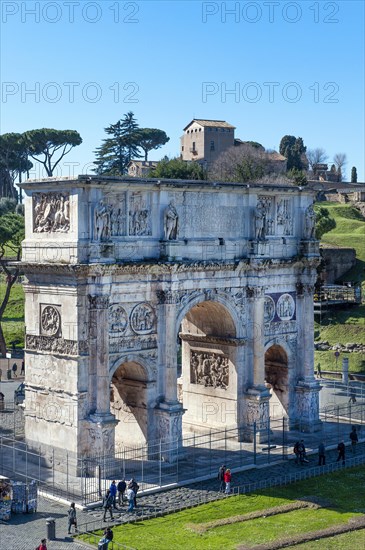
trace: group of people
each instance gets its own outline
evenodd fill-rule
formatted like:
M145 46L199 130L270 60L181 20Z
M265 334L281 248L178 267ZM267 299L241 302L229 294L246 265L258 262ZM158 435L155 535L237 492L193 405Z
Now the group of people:
M223 465L219 468L218 473L218 478L220 482L219 491L226 494L230 494L231 492L231 484L232 478L230 469L229 469L225 467L227 466Z
M296 457L295 461L297 464L302 463L308 463L306 452L303 440L296 442L293 450ZM326 450L323 441L320 441L318 448L318 466L324 466L326 463ZM351 448L352 454L355 454L356 448L358 441L358 434L356 426L353 426L351 431L349 437L351 444ZM343 466L345 463L345 452L346 448L343 440L338 443L337 447L338 455L336 462L342 461Z
M128 512L132 512L135 507L137 507L137 493L139 489L139 486L133 477L128 483L123 478L118 484L113 480L103 499L103 505L104 513L103 520L106 521L106 515L109 510L111 520L114 520L113 513L113 509L117 510L117 498L118 500L118 506L123 506L125 499L128 503Z

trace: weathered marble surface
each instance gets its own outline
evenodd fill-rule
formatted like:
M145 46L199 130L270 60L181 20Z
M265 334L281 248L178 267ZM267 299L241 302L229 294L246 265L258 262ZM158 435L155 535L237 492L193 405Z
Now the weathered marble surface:
M314 239L311 192L292 187L232 185L203 182L173 182L87 177L54 179L22 183L25 195L26 229L22 262L26 280L24 285L26 300L26 436L30 445L48 441L77 455L111 452L120 446L180 438L182 429L203 432L232 425L242 427L245 438L251 438L254 421L264 441L268 415L275 415L274 401L289 416L292 426L300 419L307 430L318 424L318 385L313 377L313 288L318 260L318 244ZM180 375L177 363L178 337L182 344L182 369L178 396L177 380ZM173 460L178 446L175 442L172 452L166 450L166 460Z

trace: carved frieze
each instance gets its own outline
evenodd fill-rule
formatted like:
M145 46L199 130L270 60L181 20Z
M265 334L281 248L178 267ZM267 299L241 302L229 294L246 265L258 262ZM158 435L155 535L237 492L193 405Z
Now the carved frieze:
M71 340L67 340L63 338L58 338L50 336L41 336L26 334L26 349L30 351L38 351L47 352L65 355L70 355L74 356L79 355L79 345L77 341ZM85 346L80 346L83 348L83 352L85 352Z
M292 204L291 199L280 199L277 205L276 218L278 233L285 236L289 236L293 234L293 227Z
M61 232L65 233L69 231L70 227L70 197L69 193L59 193L52 192L48 193L33 193L33 232L38 233L45 232L49 233L54 232Z
M265 323L265 335L274 335L272 336L282 335L290 333L295 333L297 330L297 322L294 320L290 320L288 321L284 321Z
M151 215L148 197L145 193L136 192L131 194L129 202L129 235L134 236L148 236L152 234L151 227Z
M47 336L59 336L61 331L61 317L60 312L58 308L52 305L47 305L41 304L40 317L40 334Z
M208 387L227 389L229 382L229 360L227 356L222 354L209 352L195 351L191 350L190 363L190 383L202 385Z
M128 323L128 316L124 308L118 304L114 304L109 307L109 325L111 333L124 333L127 327Z
M147 337L143 336L132 336L110 337L109 342L109 349L110 353L117 353L128 350L129 351L134 351L149 350L157 348L157 343L156 336L152 335Z
M130 324L133 331L138 334L147 334L153 332L155 325L156 318L155 316L154 309L147 303L142 303L135 306L132 311L130 317Z

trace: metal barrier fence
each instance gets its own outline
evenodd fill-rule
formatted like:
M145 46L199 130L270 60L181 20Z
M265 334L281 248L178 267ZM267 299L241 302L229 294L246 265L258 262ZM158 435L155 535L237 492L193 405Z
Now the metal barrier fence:
M29 448L25 442L19 440L20 428L17 427L17 415L22 414L21 408L7 414L14 429L13 434L10 428L0 433L0 468L3 473L15 479L36 480L44 491L69 500L75 500L87 505L100 501L111 480L134 477L140 486L140 491L160 487L165 487L199 478L215 476L217 472L217 465L228 463L231 469L239 469L246 466L268 464L274 461L286 459L292 452L294 442L298 439L304 439L307 449L315 449L322 440L326 446L337 444L341 440L349 441L349 433L353 424L357 426L359 437L362 437L362 427L365 422L365 403L348 404L340 406L332 404L321 411L322 429L310 434L302 432L300 422L289 430L288 419L284 417L276 420L272 419L264 426L257 427L254 423L251 430L252 442L245 441L247 435L243 430L235 428L220 430L212 430L203 434L191 434L168 442L162 441L151 442L147 445L131 448L126 448L112 455L103 455L89 456L79 459L68 453L61 454L54 449L45 453ZM171 456L170 462L165 460L166 456Z

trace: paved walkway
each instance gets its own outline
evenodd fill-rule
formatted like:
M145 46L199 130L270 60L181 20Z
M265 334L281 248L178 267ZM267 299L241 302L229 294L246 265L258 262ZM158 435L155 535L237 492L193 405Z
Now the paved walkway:
M85 546L73 541L67 534L67 506L63 504L40 497L37 513L28 515L12 515L10 522L0 522L0 549L33 550L42 538L46 537L46 518L53 517L56 521L56 539L48 542L48 550L85 550ZM143 495L138 498L138 506L133 514L126 513L126 505L114 512L114 517L117 523L124 523L150 514L157 511L166 512L171 511L181 506L199 503L203 500L216 498L219 487L218 479L212 479L165 491L158 493ZM283 477L292 473L296 473L317 465L317 455L309 456L309 464L298 465L292 460L270 465L265 467L251 469L241 472L233 473L232 486L243 485L273 478ZM100 507L92 510L77 512L79 526L88 522L90 528L97 528L110 523L103 523L103 511ZM331 449L327 453L327 464L336 462L337 452ZM356 455L365 454L365 443L360 443L356 451ZM352 457L351 450L347 446L347 458Z

